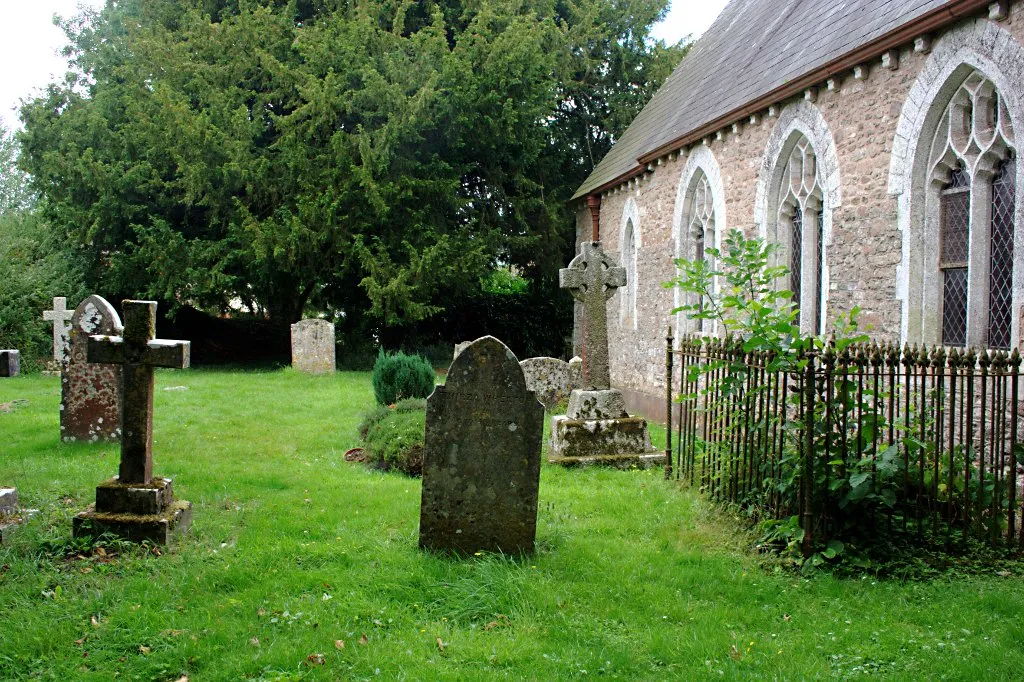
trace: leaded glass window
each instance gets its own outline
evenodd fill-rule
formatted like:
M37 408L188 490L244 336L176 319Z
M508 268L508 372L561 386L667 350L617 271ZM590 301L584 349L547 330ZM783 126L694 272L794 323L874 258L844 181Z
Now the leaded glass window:
M988 344L992 348L1009 349L1011 345L1013 252L1016 162L1011 157L1003 163L993 183L992 193L990 261Z
M966 344L967 335L969 226L970 204L970 180L962 168L956 168L952 174L949 182L941 193L940 269L942 273L942 341L944 345L961 346Z
M943 344L953 346L980 345L1007 350L1014 344L1013 293L1015 189L1016 164L1013 132L1006 106L992 82L977 71L970 73L952 97L939 122L930 156L933 208L925 210L938 243L934 247L926 241L924 248L932 267L937 267L939 276L933 289L922 295L923 306L937 306L938 317L924 316L939 323L938 336ZM935 332L923 328L924 341L935 338Z
M635 233L632 219L627 221L622 252L627 279L623 304L623 321L633 325L635 321L637 294L637 259Z
M825 277L824 213L822 185L818 172L818 165L814 150L809 141L802 134L795 142L786 161L778 191L777 239L787 247L788 255L785 261L790 270L789 286L793 295L792 299L799 311L800 325L804 332L819 333L823 330ZM813 226L812 236L805 242L808 225ZM810 288L805 286L807 277L813 277ZM813 292L813 297L807 300L808 291Z
M700 170L693 180L691 196L688 208L688 232L693 245L693 259L697 261L706 260L706 248L709 241L714 247L714 236L715 222L714 203L710 185L707 176ZM703 311L705 303L703 299L697 302L699 310ZM713 267L713 263L708 263L708 267Z

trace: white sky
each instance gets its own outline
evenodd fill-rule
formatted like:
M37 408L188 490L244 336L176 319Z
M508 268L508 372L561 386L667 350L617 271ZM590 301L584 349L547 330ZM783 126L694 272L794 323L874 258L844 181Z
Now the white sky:
M21 99L39 93L46 84L62 77L67 66L58 53L64 42L64 35L52 22L53 15L70 16L76 13L78 6L101 7L105 0L0 0L0 123L9 129L20 125L15 110ZM727 0L672 0L671 10L666 20L655 28L654 36L671 44L690 33L696 37L703 33L726 4Z

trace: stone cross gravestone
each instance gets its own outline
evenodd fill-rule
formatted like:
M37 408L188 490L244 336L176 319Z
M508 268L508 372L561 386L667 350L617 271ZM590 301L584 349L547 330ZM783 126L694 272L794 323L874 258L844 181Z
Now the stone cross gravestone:
M598 240L581 244L581 251L565 269L560 270L560 287L569 289L573 296L583 304L583 338L582 385L570 393L566 414L553 417L551 435L551 461L566 466L585 464L607 464L617 466L650 465L664 462L664 456L654 453L645 419L628 416L622 392L611 387L608 355L607 302L614 294L616 289L626 285L626 273L603 250Z
M7 378L18 376L20 373L20 354L19 350L8 349L4 350L0 350L0 377Z
M584 311L583 328L583 388L597 390L610 388L606 301L614 295L616 289L626 285L625 269L616 265L612 258L604 252L600 242L582 242L581 253L574 258L567 267L559 271L560 287L568 289L574 298L582 303Z
M156 301L124 301L125 328L123 336L92 335L88 340L87 355L91 362L121 365L121 458L118 476L98 486L96 504L74 518L74 536L94 536L104 532L110 532L133 541L149 540L165 544L174 528L184 529L191 520L191 503L174 500L171 479L152 477L152 452L154 367L187 368L190 363L190 342L155 339Z
M93 295L82 301L71 318L68 356L61 373L62 395L60 409L60 421L61 437L64 442L114 440L120 438L120 390L121 368L115 365L90 363L87 358L88 339L90 335L116 335L122 333L121 319L112 305L100 296Z
M511 553L532 553L535 541L544 408L527 388L517 357L501 342L490 336L478 339L463 350L450 366L445 384L437 386L427 401L419 543L421 548L463 554L485 551Z
M306 319L291 325L292 365L298 370L306 373L317 374L326 374L335 372L335 329L333 324L321 319Z
M44 320L53 322L53 359L62 364L67 362L69 347L69 333L71 328L68 323L74 315L74 311L66 310L66 297L54 297L53 302L53 309L43 312L42 316Z

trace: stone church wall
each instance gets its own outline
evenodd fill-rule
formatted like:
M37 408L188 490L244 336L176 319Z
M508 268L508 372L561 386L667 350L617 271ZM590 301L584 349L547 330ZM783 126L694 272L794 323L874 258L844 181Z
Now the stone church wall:
M890 195L890 162L901 114L917 78L928 63L930 47L940 36L933 36L930 43L903 45L898 51L898 63L889 56L823 82L809 95L780 102L681 151L657 160L652 171L603 194L600 212L601 237L607 251L622 264L622 240L627 219L633 219L637 248L637 306L635 322L622 314L622 289L608 302L611 383L624 391L633 411L663 420L665 331L671 309L677 304L674 292L661 286L675 275L673 260L678 248L679 216L683 200L682 175L689 158L705 145L720 168L725 217L717 224L719 238L728 230L741 228L749 235L759 235L756 205L760 183L765 183L766 150L787 109L814 107L828 126L838 164L838 204L831 209L831 229L826 229L827 295L827 329L838 314L860 305L862 325L870 325L869 335L878 340L901 341L902 302L898 291L904 239L898 221L897 197ZM980 17L949 28L984 32L986 23L993 23L1024 45L1024 3L1013 3L1009 19L996 23ZM580 203L577 224L577 239L590 239L590 215L584 201Z

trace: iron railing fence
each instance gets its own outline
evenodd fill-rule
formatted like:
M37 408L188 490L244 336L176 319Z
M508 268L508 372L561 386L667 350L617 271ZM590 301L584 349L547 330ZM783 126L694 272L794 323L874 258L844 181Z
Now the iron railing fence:
M996 544L1024 547L1024 527L1018 520L1024 460L1019 414L1021 356L1016 352L915 347L870 343L806 353L784 368L772 353L746 352L738 340L685 337L676 348L670 330L666 345L668 438L666 475L686 480L714 499L744 505L763 518L799 518L805 552L818 543L886 523L915 533L938 532L951 544L975 537Z

